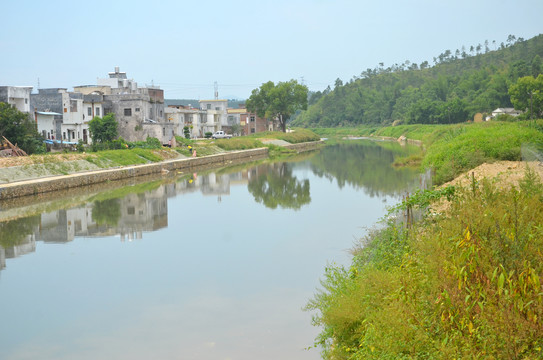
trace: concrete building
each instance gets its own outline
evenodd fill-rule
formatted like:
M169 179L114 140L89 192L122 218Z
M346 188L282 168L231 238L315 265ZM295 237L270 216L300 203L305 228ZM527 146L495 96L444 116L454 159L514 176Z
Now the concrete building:
M165 108L165 116L167 121L173 123L177 135L184 136L184 129L185 125L189 128L190 138L203 138L205 134L205 125L207 121L207 113L202 110L188 106L174 105Z
M174 125L166 120L164 109L164 94L163 90L156 86L149 86L144 88L140 88L135 81L128 79L125 72L121 72L117 66L114 72L109 72L109 78L96 80L98 84L92 89L103 92L104 108L104 115L111 112L115 114L115 118L118 124L119 135L128 141L143 141L148 137L158 138L163 144L167 144L170 139L175 135L179 135ZM89 87L76 87L74 90L89 92Z
M20 111L22 112L29 113L31 112L30 101L30 95L32 91L33 87L31 86L0 86L0 102L3 102L12 105Z
M34 115L37 126L37 130L40 135L45 139L50 140L55 140L55 134L59 133L55 129L59 128L58 122L62 123L62 114L54 112L48 112L36 111Z
M207 115L207 121L204 127L205 131L203 132L213 132L217 131L222 130L227 130L228 124L227 110L228 100L218 100L199 100L200 109L206 111Z
M243 135L244 133L243 128L240 129L240 133L233 134L235 133L232 130L232 126L235 125L241 125L241 115L247 112L248 111L244 108L240 108L236 109L227 109L227 125L228 129L226 130L227 132L232 134L233 135Z
M247 135L259 132L272 131L276 131L280 128L277 121L267 119L258 117L256 114L250 113L244 108L245 112L240 114L240 124L243 130L243 133Z
M87 111L85 104L86 100L84 94L68 92L66 88L52 88L50 89L39 89L37 94L30 94L30 105L34 112L34 118L38 121L43 118L46 123L44 124L45 128L38 123L38 129L43 135L43 129L50 133L50 139L66 142L76 143L81 140L86 144L90 143L89 128L88 124L92 117L92 111ZM53 122L54 128L49 129L49 121ZM51 120L45 120L45 117L54 116ZM86 99L91 103L92 99ZM97 106L101 109L102 105Z

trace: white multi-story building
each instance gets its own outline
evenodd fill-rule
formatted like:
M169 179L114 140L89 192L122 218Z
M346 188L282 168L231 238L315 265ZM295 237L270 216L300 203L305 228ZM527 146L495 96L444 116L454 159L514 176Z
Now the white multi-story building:
M228 100L221 100L218 99L214 100L199 100L200 109L206 111L207 115L207 120L205 128L205 132L214 132L220 130L224 127L228 126L227 108L228 104Z
M68 92L66 88L54 88L50 89L39 89L37 94L30 94L31 107L35 112L36 122L46 113L57 113L53 115L54 125L54 129L50 130L51 135L55 140L78 143L80 139L85 143L90 143L89 128L88 124L92 117L87 115L86 109L84 109L84 96L80 93L74 93ZM44 130L38 123L38 129ZM45 130L49 131L47 127Z
M29 113L31 112L30 103L30 95L32 91L33 87L31 86L0 86L0 102L4 102L12 105L20 111L22 112Z

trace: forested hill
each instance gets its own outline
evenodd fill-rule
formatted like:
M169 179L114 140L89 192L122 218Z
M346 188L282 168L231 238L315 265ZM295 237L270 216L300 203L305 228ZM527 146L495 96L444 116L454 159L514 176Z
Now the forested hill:
M513 107L507 89L521 77L537 75L543 73L543 34L528 40L509 36L507 44L502 43L495 51L490 48L497 46L488 43L467 49L463 47L455 52L448 50L434 59L434 67L426 61L419 65L407 61L400 65L384 68L382 63L378 68L368 69L344 84L338 79L333 90L328 88L322 92L311 93L309 100L309 107L293 120L293 125L315 127L354 126L364 124L379 124L388 125L397 120L403 123L450 123L463 122L470 119L477 113L488 113L499 107Z

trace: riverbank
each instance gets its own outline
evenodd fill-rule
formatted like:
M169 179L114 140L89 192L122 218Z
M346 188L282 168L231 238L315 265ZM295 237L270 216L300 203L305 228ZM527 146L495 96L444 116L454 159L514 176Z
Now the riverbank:
M385 127L336 128L332 129L313 129L319 136L339 139L349 136L362 136L376 139L409 140L419 141L424 145L422 153L409 159L397 159L398 163L417 164L422 169L431 167L434 171L433 182L439 185L452 180L461 174L482 164L498 161L509 161L534 160L538 157L543 159L543 151L540 146L543 142L543 118L535 122L531 121L470 123L443 125L405 125Z
M5 160L3 165L11 164L13 166L5 166L0 168L0 177L12 180L0 185L0 200L11 199L19 197L90 185L110 181L114 181L134 177L171 172L196 171L213 167L217 167L267 158L270 150L266 148L232 151L206 156L189 158L181 156L163 161L139 165L117 167L106 169L88 168L80 164L93 164L83 159L84 155L76 155L66 156L65 160L72 163L69 167L63 162L56 163L52 168L60 167L63 172L73 170L67 174L52 176L37 176L33 177L36 173L42 175L42 171L31 171L31 166L25 158L12 158ZM299 152L311 151L322 145L322 141L293 144L286 143L281 146L292 151ZM24 179L17 181L13 175L19 173L23 173Z
M539 281L543 275L543 230L540 225L543 221L543 168L539 162L497 162L478 166L443 186L455 186L455 193L449 200L424 198L423 203L430 199L432 209L440 205L440 210L406 230L387 217L383 227L372 231L354 247L352 264L349 268L329 266L322 281L323 287L309 303L308 309L317 311L316 322L323 329L315 343L322 347L324 358L369 358L373 359L416 358L449 359L454 358L492 359L511 358L541 358L543 351L543 295Z

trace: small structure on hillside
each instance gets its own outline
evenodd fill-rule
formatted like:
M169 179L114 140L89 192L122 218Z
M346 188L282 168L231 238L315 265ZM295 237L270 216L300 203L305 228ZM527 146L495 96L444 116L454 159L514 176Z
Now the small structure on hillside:
M522 111L514 109L515 108L498 108L493 111L492 112L492 118L495 118L500 115L507 114L505 115L510 115L515 117L523 113L522 112Z

